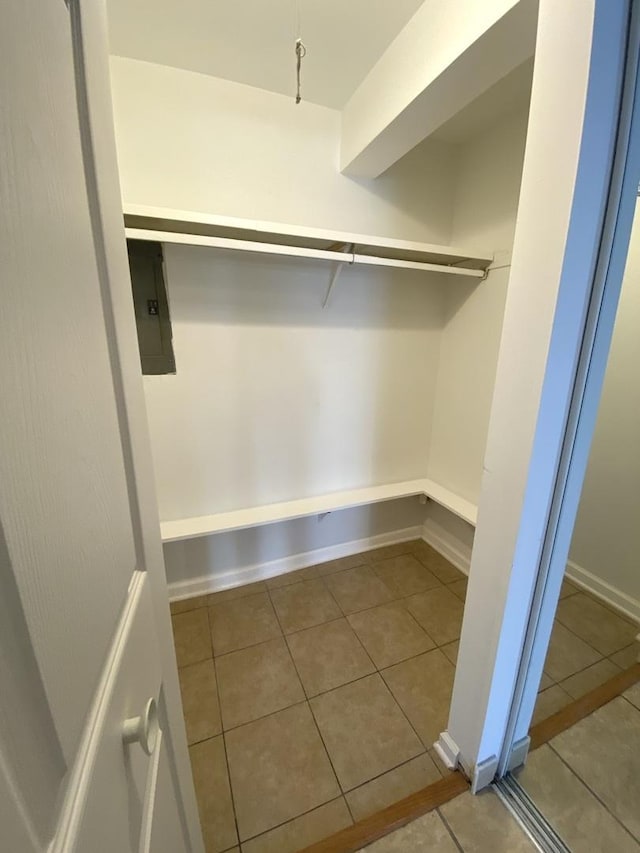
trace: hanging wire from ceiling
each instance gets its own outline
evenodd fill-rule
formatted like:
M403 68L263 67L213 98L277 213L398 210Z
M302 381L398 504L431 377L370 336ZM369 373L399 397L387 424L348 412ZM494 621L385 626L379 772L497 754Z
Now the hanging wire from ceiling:
M295 0L296 22L295 54L296 58L296 94L295 103L298 104L301 102L301 70L302 60L306 55L307 49L301 37L300 8L300 0Z

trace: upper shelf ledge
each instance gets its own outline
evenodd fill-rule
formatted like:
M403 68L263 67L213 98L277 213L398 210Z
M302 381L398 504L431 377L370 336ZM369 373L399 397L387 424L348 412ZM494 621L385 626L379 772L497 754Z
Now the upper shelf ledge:
M162 521L161 526L162 539L165 543L254 527L391 500L421 495L434 501L475 527L478 508L470 502L430 479L423 479L373 486L236 510L226 511L204 516Z
M126 235L130 238L210 246L255 252L315 258L345 263L391 266L483 278L493 259L492 253L481 253L463 248L299 226L137 205L126 205L124 211Z

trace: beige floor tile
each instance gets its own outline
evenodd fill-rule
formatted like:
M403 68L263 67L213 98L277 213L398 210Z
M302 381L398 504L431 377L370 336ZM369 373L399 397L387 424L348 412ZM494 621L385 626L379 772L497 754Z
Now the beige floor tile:
M636 663L640 661L640 643L635 642L610 656L610 660L619 667L624 670L628 669Z
M627 690L623 694L625 698L637 708L640 710L640 682L638 682Z
M374 572L384 583L395 598L402 598L440 586L440 581L411 554L405 554L396 557L392 557L373 563Z
M172 623L177 663L178 667L186 666L212 657L211 640L209 630L209 624L206 607L178 614L172 616Z
M579 588L577 587L570 581L565 578L563 581L561 588L560 597L561 600L565 598L578 592Z
M365 552L340 558L315 565L315 576L322 577L358 567L368 563L367 553Z
M622 697L618 697L552 740L550 745L610 811L636 838L640 840L640 711Z
M312 566L279 575L266 581L266 585L270 590L274 590L296 584L302 581L310 580L317 577L317 571L315 566Z
M468 584L468 579L464 578L447 585L447 588L457 596L460 600L464 602L466 600L466 596Z
M638 630L636 626L617 615L587 594L579 592L562 600L559 604L556 616L557 620L603 655L610 655L626 647L633 641Z
M331 593L345 614L352 613L390 601L393 597L386 586L375 574L370 566L363 566L327 576L326 582Z
M311 707L341 785L344 792L352 789L421 753L424 748L380 676L375 674L311 699Z
M306 698L284 639L279 638L218 657L216 661L222 718L225 730L235 727L288 707Z
M454 667L457 663L457 660L459 648L459 640L457 640L441 647L441 650L454 665Z
M373 843L365 848L367 853L457 853L458 849L455 844L437 811L432 811Z
M439 809L462 849L466 853L526 853L536 850L515 819L502 804L495 793L486 790L474 796L469 791L452 800Z
M560 686L572 697L576 699L582 696L603 684L608 680L621 672L621 669L607 659L603 659L582 671L560 682Z
M257 593L266 591L267 585L263 580L251 583L242 585L207 595L207 605L211 605L246 597Z
M345 795L354 820L358 821L380 810L441 779L442 775L429 755L425 753L355 789Z
M230 775L241 841L265 832L340 796L341 792L308 705L305 702L235 729L225 734Z
M463 603L447 587L440 587L406 599L406 606L437 645L443 645L460 638L464 607Z
M573 699L563 688L556 684L538 692L531 725L535 725L556 713L571 703Z
M453 686L455 668L439 648L384 670L382 674L391 691L418 733L425 747L430 748L442 732L446 729Z
M638 853L640 847L583 783L564 763L547 744L530 753L525 766L516 772L516 778L569 848L576 853L592 853L596 851L619 851L623 853Z
M342 617L342 612L327 589L322 579L314 579L277 589L271 591L271 598L283 630L287 634L330 621Z
M375 667L348 622L344 618L287 636L287 642L307 695L311 697L362 677L373 672Z
M539 686L539 691L544 690L553 685L554 683L553 679L545 672L543 672Z
M186 612L206 606L208 595L202 595L170 602L170 610L172 615Z
M378 669L386 667L434 648L435 644L401 603L395 602L349 615L348 620Z
M558 682L586 668L601 659L601 655L566 628L556 621L552 633L544 669L554 681Z
M183 707L188 743L192 744L212 737L221 733L222 729L213 661L208 660L189 665L179 670L179 676Z
M219 853L228 849L238 842L224 749L223 736L219 736L191 746L189 751L201 825L205 843L206 853Z
M367 562L373 563L411 553L415 540L406 542L396 543L370 550L363 553L367 558Z
M215 605L209 608L209 614L214 654L219 655L260 643L281 635L279 624L268 594L265 592Z
M344 798L340 797L309 812L264 834L243 843L242 848L243 853L295 853L305 847L315 843L352 824L352 820Z
M412 552L420 561L427 568L443 583L448 584L458 580L464 579L465 575L448 561L440 553L420 539L413 547Z

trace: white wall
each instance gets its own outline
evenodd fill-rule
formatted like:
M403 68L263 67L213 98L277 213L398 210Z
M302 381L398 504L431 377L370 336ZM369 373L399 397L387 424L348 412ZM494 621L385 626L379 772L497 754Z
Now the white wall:
M494 270L482 284L452 281L446 289L445 317L430 446L428 476L472 502L478 501L509 274L509 268ZM528 114L524 110L506 118L479 137L461 145L453 163L456 183L452 243L492 247L496 254L495 265L508 264L514 235Z
M427 508L419 503L417 497L332 512L324 517L311 517L229 533L164 544L165 558L171 597L183 597L248 582L354 553L403 539L419 537Z
M570 560L578 568L587 571L635 602L635 613L640 614L640 226L637 207L625 274L594 436L572 541Z
M114 56L111 65L115 121L123 197L125 202L358 232L446 244L450 238L452 210L450 155L445 145L428 139L377 180L358 180L339 174L340 112L305 102L296 106L292 98L210 76Z
M166 520L425 476L442 324L443 294L439 276L404 271L345 269L325 310L320 307L328 282L328 268L322 263L240 257L237 253L174 245L164 247L177 374L144 377L161 517Z

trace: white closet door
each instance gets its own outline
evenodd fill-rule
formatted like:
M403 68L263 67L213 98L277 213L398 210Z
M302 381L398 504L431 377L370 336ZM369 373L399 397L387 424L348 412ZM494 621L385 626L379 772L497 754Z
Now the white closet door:
M0 574L0 811L2 848L14 851L152 851L162 853L193 849L187 838L198 838L198 830L188 826L174 762L176 748L184 748L184 737L172 738L163 704L166 671L157 640L158 619L143 562L135 479L127 453L127 426L118 383L118 353L108 317L110 306L100 219L93 201L94 167L81 131L86 121L86 95L74 56L71 11L62 0L9 0L0 11ZM147 755L139 742L123 743L123 723L142 714L150 698L156 704L162 732L152 729ZM155 833L156 818L163 831Z

